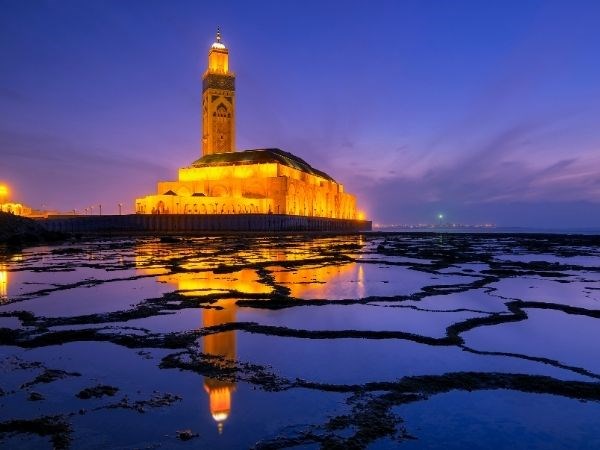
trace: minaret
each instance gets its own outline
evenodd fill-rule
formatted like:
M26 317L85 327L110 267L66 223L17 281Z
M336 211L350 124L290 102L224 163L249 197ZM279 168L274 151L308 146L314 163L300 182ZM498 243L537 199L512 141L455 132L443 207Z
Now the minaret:
M220 28L217 28L216 40L211 46L208 56L208 67L203 76L202 91L202 156L217 153L235 152L235 74L229 71L228 58L228 50L221 40Z

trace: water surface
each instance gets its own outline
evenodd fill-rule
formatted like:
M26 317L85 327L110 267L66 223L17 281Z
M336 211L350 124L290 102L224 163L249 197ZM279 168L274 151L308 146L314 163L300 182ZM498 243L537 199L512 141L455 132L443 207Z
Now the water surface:
M0 441L5 448L369 448L489 448L492 441L495 448L598 448L600 432L600 354L597 343L600 338L600 238L594 236L482 234L370 233L344 236L231 236L169 239L146 238L79 241L0 254L0 402Z

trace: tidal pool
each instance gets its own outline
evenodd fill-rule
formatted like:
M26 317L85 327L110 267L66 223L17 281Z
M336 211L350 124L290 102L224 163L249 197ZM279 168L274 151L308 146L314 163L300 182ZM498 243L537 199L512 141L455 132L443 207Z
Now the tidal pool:
M225 236L168 238L82 239L58 245L0 252L0 445L5 448L434 448L597 448L600 431L600 372L598 346L600 318L600 236L368 233L337 236L327 235Z

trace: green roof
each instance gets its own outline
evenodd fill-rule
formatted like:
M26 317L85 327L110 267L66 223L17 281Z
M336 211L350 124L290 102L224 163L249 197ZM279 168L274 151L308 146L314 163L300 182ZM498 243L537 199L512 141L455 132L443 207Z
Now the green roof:
M218 153L206 155L192 163L192 167L203 167L233 165L264 164L265 163L279 163L310 174L335 182L335 180L327 174L314 168L302 159L288 152L275 148L267 149L255 149L224 153Z

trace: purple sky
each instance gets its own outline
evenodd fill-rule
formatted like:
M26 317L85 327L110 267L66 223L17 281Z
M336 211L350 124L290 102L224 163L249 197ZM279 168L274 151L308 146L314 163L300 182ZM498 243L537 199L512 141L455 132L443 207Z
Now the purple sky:
M452 222L525 226L600 227L600 1L409 1L371 2L280 1L266 2L68 1L0 0L0 181L10 183L18 199L32 206L71 210L101 203L105 212L115 212L122 201L131 213L134 197L154 192L156 180L176 179L177 168L188 165L199 156L201 78L217 24L230 51L230 66L237 74L237 148L278 147L296 154L343 183L376 223L431 223L440 211Z

